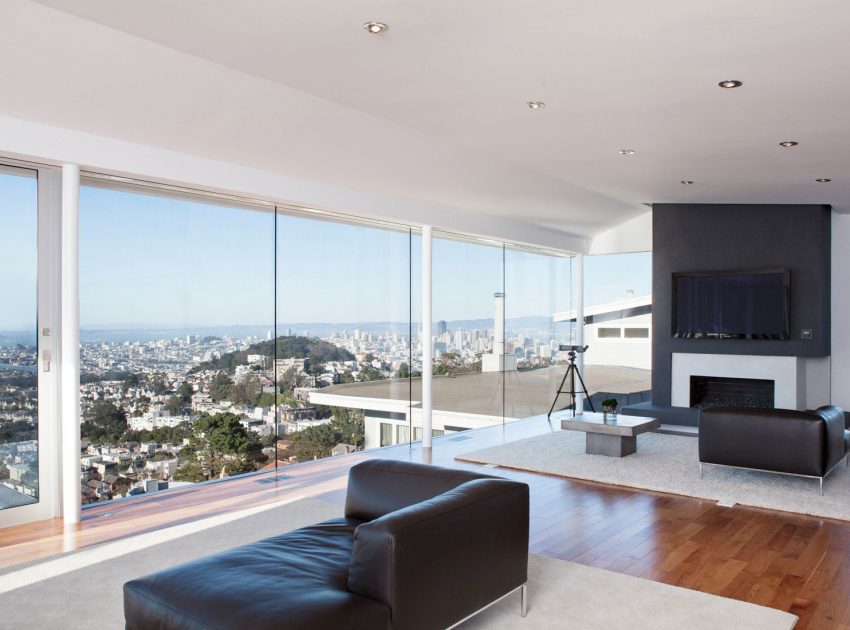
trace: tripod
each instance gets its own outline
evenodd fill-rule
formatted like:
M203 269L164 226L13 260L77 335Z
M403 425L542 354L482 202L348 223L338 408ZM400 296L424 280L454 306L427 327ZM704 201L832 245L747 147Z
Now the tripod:
M575 350L568 351L568 368L559 386L554 399L546 419L550 420L560 395L568 393L571 397L572 403L572 414L575 418L575 410L576 394L584 394L589 405L592 411L596 412L588 391L581 375L575 363L577 354ZM570 389L567 391L562 390L569 376L570 382ZM576 390L576 376L581 386L581 390Z

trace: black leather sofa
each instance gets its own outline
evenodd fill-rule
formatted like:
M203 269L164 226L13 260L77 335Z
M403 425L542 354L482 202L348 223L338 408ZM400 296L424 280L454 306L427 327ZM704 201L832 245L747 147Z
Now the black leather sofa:
M449 627L515 590L521 590L523 617L525 613L529 515L529 489L525 484L471 472L397 461L369 460L350 468L344 516L183 564L125 583L124 608L127 630L182 629L359 629L425 630Z
M846 431L844 410L835 406L825 406L812 411L715 407L701 410L699 422L699 446L700 478L703 474L703 464L709 464L752 469L816 478L820 480L820 491L823 495L823 480L847 455L850 445L850 431Z

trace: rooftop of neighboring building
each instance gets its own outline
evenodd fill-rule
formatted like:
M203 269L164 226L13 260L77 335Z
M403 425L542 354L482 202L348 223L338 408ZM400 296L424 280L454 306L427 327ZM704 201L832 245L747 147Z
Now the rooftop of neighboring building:
M432 389L433 409L484 415L501 415L503 400L505 416L513 418L523 418L548 412L567 366L559 365L540 369L486 373L480 372L434 377ZM313 392L321 397L330 395L349 398L344 406L355 406L356 399L384 400L397 400L406 407L409 396L416 408L421 400L421 378L384 380L335 385ZM591 394L602 392L621 394L651 390L651 371L642 369L616 366L587 366L582 375ZM561 396L559 409L569 404L569 395ZM368 402L363 400L363 408L368 408Z

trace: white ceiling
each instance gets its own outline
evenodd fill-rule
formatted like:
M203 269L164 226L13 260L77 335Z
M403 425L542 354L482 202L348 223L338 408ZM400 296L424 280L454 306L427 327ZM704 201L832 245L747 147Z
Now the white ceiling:
M850 3L833 0L522 0L310 0L198 0L126 2L111 0L39 0L6 0L0 34L0 85L9 86L0 102L2 113L375 192L445 204L486 215L510 216L578 235L589 236L637 215L646 202L830 203L842 210L850 210L850 176L845 165L850 131ZM360 26L367 20L386 21L391 30L370 37ZM730 77L745 82L738 90L721 90L716 82ZM545 110L531 111L524 104L531 99L545 101ZM780 149L778 141L799 140L795 149ZM635 149L635 156L619 156L620 148ZM832 177L830 184L814 183L817 177Z

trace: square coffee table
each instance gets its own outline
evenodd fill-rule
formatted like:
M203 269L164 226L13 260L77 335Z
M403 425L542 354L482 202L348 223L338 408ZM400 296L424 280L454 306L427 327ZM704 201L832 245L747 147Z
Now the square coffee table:
M581 415L566 418L561 420L561 429L566 430L582 431L586 433L586 453L616 457L622 457L635 453L637 449L636 436L659 428L661 424L660 420L656 418L625 415L618 415L616 421L609 420L605 421L602 413L585 413Z

